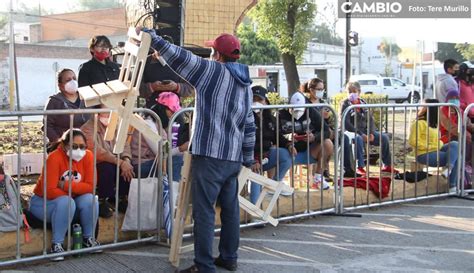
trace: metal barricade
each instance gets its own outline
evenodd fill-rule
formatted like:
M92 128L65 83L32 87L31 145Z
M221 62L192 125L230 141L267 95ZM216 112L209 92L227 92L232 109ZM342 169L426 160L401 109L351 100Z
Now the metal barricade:
M364 208L405 202L429 198L453 195L458 194L460 187L458 182L456 188L456 193L451 193L448 191L449 187L440 188L440 179L439 164L440 160L439 156L440 146L439 141L436 156L436 166L437 170L433 179L426 179L424 182L418 181L418 168L424 164L419 163L417 159L419 150L415 148L415 156L413 164L415 170L414 177L415 183L407 184L405 175L407 168L407 124L412 123L407 117L411 118L413 109L415 117L421 107L427 107L428 115L431 107L439 108L445 106L453 107L457 114L457 133L461 132L461 112L459 108L453 104L445 103L425 103L421 104L355 104L348 107L341 115L341 127L343 132L347 132L346 122L350 122L351 114L355 111L366 111L366 115L371 115L371 110L375 108L385 109L391 121L391 130L387 130L392 134L391 144L386 144L391 151L391 155L390 159L392 167L395 166L395 149L399 148L400 144L396 146L395 139L398 138L403 144L402 152L403 160L403 170L399 172L404 176L403 182L394 180L396 172L391 171L389 176L382 176L382 162L384 155L386 160L388 160L387 155L382 153L383 141L382 137L388 139L388 137L378 133L378 145L380 148L378 153L379 169L378 175L374 176L372 180L374 191L378 190L378 194L374 194L370 193L371 186L369 181L371 160L370 150L373 144L369 145L369 141L363 141L366 151L366 171L368 175L362 176L366 180L361 182L354 182L356 174L353 178L348 178L347 183L363 183L359 187L365 188L365 191L357 190L357 185L353 185L352 195L348 193L348 187L344 185L343 163L345 159L344 154L345 145L341 145L342 154L340 164L340 171L339 176L341 180L338 212L343 213L347 211ZM459 178L461 166L465 161L461 156L461 150L459 145L457 145L457 157L458 161L457 168L453 171L457 172ZM389 178L389 191L387 196L382 196L384 186L387 187L387 180L382 177ZM403 128L396 129L395 125L397 120L403 124ZM367 132L363 132L366 136L370 136L369 127L367 124ZM357 129L357 117L352 123ZM416 136L418 139L418 123L416 123ZM353 156L357 162L357 148L356 152ZM440 124L440 115L438 115L437 125ZM426 134L426 143L429 138L429 133ZM356 137L360 137L360 132L356 132ZM376 128L380 133L382 128ZM400 139L399 134L402 133L403 137ZM419 144L417 138L415 147ZM435 186L431 185L436 182Z
M469 113L474 106L474 103L467 105L463 114L462 133L463 138L462 139L462 148L463 154L466 158L466 155L471 154L471 164L470 169L470 173L466 171L468 162L462 164L461 177L461 196L474 192L474 174L473 169L474 165L474 161L472 157L474 147L471 140L471 150L468 150L467 141L467 134L468 130L467 125L470 118ZM466 181L470 181L471 188L466 190ZM466 174L470 174L470 177L466 177ZM474 136L471 132L471 137Z
M312 176L309 172L310 168L310 153L305 154L306 178L307 183L304 188L297 191L289 197L284 197L280 196L276 206L276 211L273 216L281 221L285 221L326 213L336 213L338 198L335 198L339 195L337 186L330 190L321 190L315 191L310 188L310 181L312 181ZM290 110L296 108L303 108L307 109L312 108L322 111L328 110L335 118L335 126L337 129L337 114L331 106L327 104L306 104L304 105L269 105L253 107L254 110L267 111L273 111L273 115L276 123L276 143L273 144L278 148L280 145L279 138L281 127L279 110ZM190 115L191 121L194 108L185 108L175 113L170 119L168 127L168 142L173 144L173 135L172 126L178 117L184 115ZM338 162L339 137L338 130L334 130L334 148L332 153L334 162ZM292 156L289 174L289 185L295 188L294 170L297 165L296 158ZM262 224L262 222L251 221L246 213L241 221L241 228ZM177 180L173 176L173 156L168 156L168 173L169 181ZM275 173L278 174L280 170L280 166L281 150L276 149L276 158ZM321 128L318 128L321 133L319 143L324 143L323 139L324 132L323 117L321 114ZM177 195L172 193L173 189L170 185L170 207L174 204L173 197ZM335 182L337 178L336 175L338 172L338 164L334 164L333 171ZM328 154L322 144L321 158L325 158ZM262 136L260 139L256 139L256 145L260 145L260 150L262 150ZM295 131L294 118L291 118L292 127L291 125L292 135ZM263 120L262 115L254 122L262 124ZM310 148L310 141L306 140L308 152ZM306 118L309 119L309 111L305 111ZM263 166L260 171L263 175ZM185 238L191 235L186 233ZM261 156L260 163L264 159ZM257 127L262 129L262 125ZM292 142L294 145L294 138Z
M125 246L142 242L160 241L162 236L160 232L163 219L163 209L162 202L157 202L157 229L152 232L148 232L144 237L140 225L140 210L145 209L140 207L140 193L137 200L138 212L136 239L132 238L133 232L129 232L119 240L119 227L118 204L120 167L116 167L117 171L115 197L115 210L113 222L114 237L112 239L109 234L102 234L101 237L110 237L104 241L111 241L111 243L93 247L76 250L71 250L71 225L69 225L66 235L67 248L65 252L54 254L48 254L49 243L48 240L47 221L43 221L42 244L42 253L39 255L35 255L37 251L30 249L28 255L22 254L22 249L21 228L23 220L20 214L17 213L16 244L16 251L14 260L9 256L0 258L0 267L62 256L93 252L100 250ZM82 109L80 110L55 110L10 112L0 113L0 122L5 119L14 118L13 120L18 120L17 145L17 166L16 187L18 207L22 208L20 195L21 189L21 165L23 119L26 117L43 117L43 141L42 148L44 164L42 169L43 177L43 219L47 219L47 182L46 184L47 170L46 164L47 156L47 140L46 133L47 131L48 117L52 115L65 115L69 116L69 127L73 128L74 115L90 115L94 125L94 136L97 135L98 125L98 114L103 113L109 113L111 109ZM93 161L94 167L93 174L92 211L92 222L96 217L98 219L98 212L95 206L97 198L96 192L97 180L96 158L97 152L97 145L94 145L93 154ZM156 168L158 168L158 180L162 181L163 152L163 139L158 143L159 151L157 158ZM156 122L158 131L161 132L161 122L156 113L148 109L135 109L134 113L145 113L150 116ZM70 211L72 192L72 187L68 188L68 222L71 223L73 216ZM158 183L157 192L157 200L162 200L163 193L162 183ZM69 157L69 171L72 171L72 159ZM140 192L141 179L138 175L138 192ZM95 222L91 238L95 239L95 226ZM138 169L141 169L141 160L139 155ZM141 133L138 142L141 144ZM141 146L140 144L138 153L140 154ZM117 155L117 164L119 161L119 155ZM72 137L70 137L70 144L72 144ZM35 235L35 240L39 237ZM72 136L72 130L69 135Z

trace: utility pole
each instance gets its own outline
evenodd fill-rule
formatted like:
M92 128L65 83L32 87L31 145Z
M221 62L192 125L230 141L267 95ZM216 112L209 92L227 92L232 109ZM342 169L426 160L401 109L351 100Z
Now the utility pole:
M9 28L10 32L9 39L9 90L9 101L10 111L14 111L15 109L15 105L14 101L15 97L15 86L16 84L15 79L14 58L14 42L15 44L14 35L13 14L13 0L10 0L10 4L9 23L10 23Z
M350 11L349 13L346 13L346 30L345 35L346 33L345 42L345 83L347 83L348 82L351 75L351 47L349 43L349 34L351 27L351 23L350 21L351 15ZM347 3L350 0L346 0Z

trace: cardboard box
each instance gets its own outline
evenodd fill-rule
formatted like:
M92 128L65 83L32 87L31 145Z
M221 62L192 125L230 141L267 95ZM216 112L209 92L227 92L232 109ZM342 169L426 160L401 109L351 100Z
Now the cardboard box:
M40 174L42 170L43 166L44 159L43 157L43 153L25 153L20 155L21 161L21 167L20 174L23 175ZM16 176L18 173L17 169L18 169L18 154L8 154L3 156L3 164L4 172L12 176Z

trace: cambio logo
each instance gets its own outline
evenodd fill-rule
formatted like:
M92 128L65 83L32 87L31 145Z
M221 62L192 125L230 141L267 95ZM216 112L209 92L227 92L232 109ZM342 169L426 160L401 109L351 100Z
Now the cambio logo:
M343 2L341 5L341 10L345 13L399 13L402 9L402 5L398 2L373 2L369 4L364 2L363 3L355 2L356 3L350 2Z

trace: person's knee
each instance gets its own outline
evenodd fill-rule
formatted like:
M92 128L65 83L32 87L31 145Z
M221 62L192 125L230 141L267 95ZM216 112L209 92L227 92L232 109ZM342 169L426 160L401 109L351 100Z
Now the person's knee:
M79 197L80 202L76 202L76 206L79 208L86 208L90 206L92 206L94 199L94 204L97 203L97 198L93 198L95 197L90 193L86 193L88 194L84 194Z
M76 205L75 200L67 196L60 196L62 197L58 197L55 201L55 210L60 213L63 214L67 214L68 212L68 207L70 208L69 211L71 215L71 217L73 217L76 210Z

